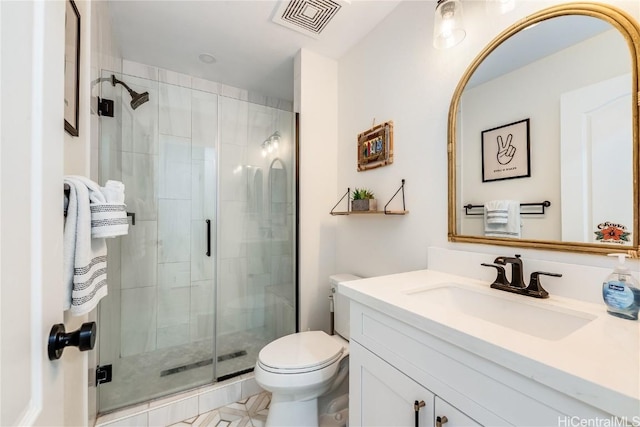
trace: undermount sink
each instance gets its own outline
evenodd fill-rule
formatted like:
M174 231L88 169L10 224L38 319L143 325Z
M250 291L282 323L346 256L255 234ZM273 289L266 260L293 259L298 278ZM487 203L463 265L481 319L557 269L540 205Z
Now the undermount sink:
M430 306L444 308L455 311L523 333L548 340L560 340L596 319L595 315L552 305L543 305L539 300L529 301L531 297L500 295L500 290L488 290L487 293L475 291L459 285L451 283L428 289L414 290L405 293L413 298L418 298L426 309ZM517 298L524 298L520 302Z

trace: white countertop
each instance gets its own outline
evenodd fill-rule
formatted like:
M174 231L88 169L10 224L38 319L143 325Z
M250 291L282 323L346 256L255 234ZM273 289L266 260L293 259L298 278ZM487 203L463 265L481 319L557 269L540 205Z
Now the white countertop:
M489 283L431 270L416 271L347 282L339 286L339 293L446 341L463 348L565 394L614 415L627 418L629 422L640 423L640 322L617 318L608 314L605 305L592 304L552 295L547 299L538 299L489 288ZM566 309L583 313L594 319L565 337L550 340L530 335L444 307L433 306L425 307L424 300L411 295L412 291L439 287L450 283L481 293L498 296L551 309Z

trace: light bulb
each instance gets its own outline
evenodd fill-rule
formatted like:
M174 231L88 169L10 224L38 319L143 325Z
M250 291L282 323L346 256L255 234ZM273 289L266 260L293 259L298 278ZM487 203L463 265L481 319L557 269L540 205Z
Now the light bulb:
M433 43L434 47L439 49L448 48L456 45L462 41L466 35L463 23L463 13L462 6L459 0L440 0L437 5L434 20L434 28Z

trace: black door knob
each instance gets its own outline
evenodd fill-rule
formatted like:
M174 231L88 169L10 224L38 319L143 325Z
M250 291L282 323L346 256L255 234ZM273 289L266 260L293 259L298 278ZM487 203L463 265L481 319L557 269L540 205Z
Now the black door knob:
M96 322L88 322L83 324L78 330L68 333L65 330L64 324L56 324L51 329L48 341L48 356L50 360L58 360L62 355L64 348L68 346L75 346L81 351L85 351L93 349L95 345L96 335Z

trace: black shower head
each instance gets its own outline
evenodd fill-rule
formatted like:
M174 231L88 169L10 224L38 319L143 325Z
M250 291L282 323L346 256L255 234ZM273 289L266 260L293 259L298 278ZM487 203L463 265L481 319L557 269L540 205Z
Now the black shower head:
M113 86L116 86L116 84L120 84L124 86L128 91L132 99L130 103L131 106L134 110L149 100L149 93L145 92L140 94L131 89L127 84L119 80L112 74L111 81Z
M132 99L130 103L131 106L134 110L141 105L149 101L149 93L145 92L141 94L137 93L136 92L131 90L130 92Z

